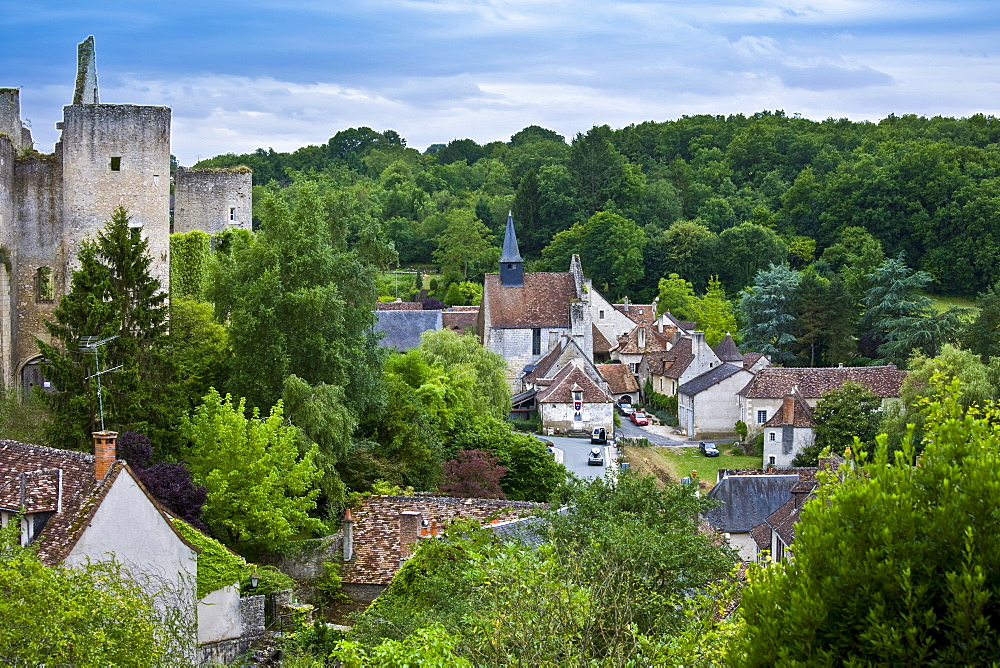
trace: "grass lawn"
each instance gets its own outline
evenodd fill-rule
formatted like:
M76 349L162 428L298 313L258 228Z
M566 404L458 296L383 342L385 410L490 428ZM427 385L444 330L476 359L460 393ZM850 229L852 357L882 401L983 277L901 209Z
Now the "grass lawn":
M942 296L938 296L927 294L927 296L932 299L934 309L940 314L952 307L971 308L975 308L977 303L973 300L958 297Z
M717 457L704 457L696 446L686 447L670 446L643 448L625 448L625 457L634 470L655 475L664 482L677 481L686 476L690 476L692 470L696 470L703 490L707 491L715 485L718 469L761 468L761 458L739 454L730 454L728 446L720 445L721 454Z

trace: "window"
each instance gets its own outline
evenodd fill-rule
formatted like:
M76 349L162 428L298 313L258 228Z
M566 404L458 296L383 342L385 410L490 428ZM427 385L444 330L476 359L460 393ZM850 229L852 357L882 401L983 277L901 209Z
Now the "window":
M776 462L776 460L775 456L770 456L769 459L769 465L773 466Z
M236 208L234 207L230 207L229 210L229 219L232 223L236 221Z
M532 331L532 355L537 355L541 353L541 332L540 328L534 328Z
M112 156L110 159L110 171L120 171L121 167L121 156Z
M772 442L776 441L776 433L772 431L773 432L769 432L768 436L768 440Z
M39 267L36 273L36 302L43 303L54 302L54 285L52 269L48 267Z
M757 424L764 424L767 420L767 413L766 408L762 410L757 410Z
M630 372L631 371L635 375L638 371L638 363L629 363Z
M603 310L599 310L599 319L603 320L605 317L605 311Z

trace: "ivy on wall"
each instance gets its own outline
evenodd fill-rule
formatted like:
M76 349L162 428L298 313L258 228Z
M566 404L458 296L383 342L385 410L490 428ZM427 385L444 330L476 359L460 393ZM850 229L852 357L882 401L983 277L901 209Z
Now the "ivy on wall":
M211 253L211 236L202 230L194 230L189 232L172 234L170 240L170 279L171 295L175 297L182 296L204 301L204 293L208 264Z

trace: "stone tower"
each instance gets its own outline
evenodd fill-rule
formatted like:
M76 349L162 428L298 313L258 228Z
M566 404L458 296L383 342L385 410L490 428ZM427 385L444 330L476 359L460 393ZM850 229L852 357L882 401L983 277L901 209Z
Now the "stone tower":
M61 137L52 154L33 153L30 135L22 129L17 89L0 89L0 310L0 363L4 386L45 384L37 369L39 354L35 338L49 340L44 321L52 319L55 306L69 287L80 241L95 235L119 205L124 206L149 243L152 274L159 279L165 292L169 287L170 109L162 106L99 104L93 37L78 46L78 69L73 104L64 108Z
M198 229L213 235L228 228L252 229L252 172L247 168L198 170L178 167L174 179L174 232L187 232Z

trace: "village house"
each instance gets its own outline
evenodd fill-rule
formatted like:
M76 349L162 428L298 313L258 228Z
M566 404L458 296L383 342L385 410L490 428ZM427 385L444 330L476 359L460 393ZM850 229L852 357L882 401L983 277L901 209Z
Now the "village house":
M707 498L720 501L718 506L704 513L703 517L715 530L725 535L728 542L742 560L749 562L758 559L758 542L750 532L763 522L789 500L793 489L802 480L814 480L816 469L804 469L779 470L719 470L717 484L707 493Z
M790 498L750 531L756 545L758 561L765 557L775 562L785 561L792 558L791 548L795 535L795 526L799 519L801 510L806 501L813 497L818 483L814 478L801 478L790 488Z
M812 414L812 410L807 401L794 389L783 398L782 409L774 413L763 426L764 440L763 463L765 467L789 467L798 453L813 444L815 421Z
M139 583L170 598L157 600L159 605L178 608L187 619L198 622L190 638L190 654L202 660L231 660L246 650L250 643L263 633L263 596L241 599L237 587L226 587L211 593L199 602L196 596L198 550L177 531L168 512L150 495L126 463L116 459L116 432L95 432L95 454L84 453L0 440L0 520L5 526L19 517L22 545L33 545L45 566L80 566L92 562L115 560Z
M740 405L740 419L746 423L750 429L758 431L783 407L786 396L794 392L801 396L810 408L814 408L824 393L840 388L845 382L854 382L863 385L880 397L886 405L900 396L900 388L907 373L890 364L885 366L859 367L797 368L783 368L767 367L755 374L753 378L738 394Z

